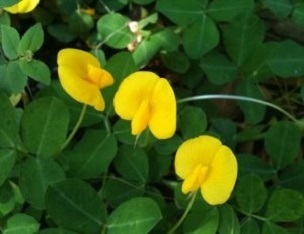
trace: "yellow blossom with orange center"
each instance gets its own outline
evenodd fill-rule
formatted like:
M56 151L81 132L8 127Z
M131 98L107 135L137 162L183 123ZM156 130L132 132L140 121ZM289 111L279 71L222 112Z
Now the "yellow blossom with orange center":
M212 205L222 204L228 200L234 187L237 176L237 162L234 154L229 148L221 143L221 141L214 137L204 135L199 137L187 140L177 150L175 161L175 170L177 175L184 180L182 186L182 192L186 194L200 189L202 195L206 202Z
M132 121L131 126L133 135L140 135L147 127L157 139L162 139L170 138L175 132L176 128L176 101L174 93L171 86L167 80L156 75L155 73L146 71L139 71L128 76L121 84L114 98L114 107L117 114L123 119Z
M105 70L101 68L99 61L91 54L87 52L81 50L75 49L62 49L58 54L57 58L59 79L64 90L73 98L77 101L91 106L99 111L103 111L105 107L104 100L100 90L108 86L112 85L114 81L110 73Z

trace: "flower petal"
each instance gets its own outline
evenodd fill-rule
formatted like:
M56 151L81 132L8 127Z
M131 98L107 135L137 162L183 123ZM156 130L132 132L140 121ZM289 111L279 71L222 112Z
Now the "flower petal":
M205 181L201 187L201 191L202 195L207 202L212 205L222 204L228 200L234 187L236 181L237 175L237 162L235 157L232 151L227 147L223 145L216 154L212 163L207 177Z
M99 111L103 111L105 106L105 104L103 98L99 89L98 86L95 85L81 78L77 72L75 70L70 67L66 66L59 66L58 70L59 76L60 81L63 88L69 95L77 101L94 107L95 109Z
M147 99L144 99L141 104L139 108L134 116L132 120L132 134L134 135L138 135L148 126L148 122L150 118L149 103Z
M27 13L33 10L38 4L40 0L21 0L20 2L12 6L4 8L7 11L13 14L20 13Z
M88 64L88 75L87 79L91 81L95 84L101 89L109 86L113 84L114 81L110 73L105 70L98 67L93 66L90 64Z
M176 101L174 93L168 81L164 78L160 78L157 82L154 87L150 98L151 112L151 118L149 123L149 127L152 133L156 138L160 139L164 139L169 138L175 133L176 127Z
M134 116L138 110L142 102L147 96L151 91L155 83L159 78L156 74L151 72L141 71L140 72L136 72L124 79L119 88L114 98L114 107L117 114L123 119L127 120L131 120Z
M88 65L90 65L96 68L100 68L100 64L98 60L91 54L87 52L81 50L68 48L69 49L64 49L59 51L57 59L57 64L58 62L59 67L62 66L68 67L72 69L83 79L88 79L88 73L89 75L88 69Z
M188 177L194 170L197 166L197 165L201 164L209 167L216 153L220 148L222 144L217 138L205 135L196 138L190 139L186 141L181 145L179 147L176 154L175 161L175 169L176 173L180 178L184 179Z
M186 194L186 193L196 191L201 185L204 181L208 173L208 167L204 166L203 167L200 163L194 170L184 181L182 185L182 192Z

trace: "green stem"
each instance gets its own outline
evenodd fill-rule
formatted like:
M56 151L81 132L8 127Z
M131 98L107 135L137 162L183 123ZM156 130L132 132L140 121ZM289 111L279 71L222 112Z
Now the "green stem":
M87 107L87 106L85 103L82 108L81 112L77 121L77 122L72 131L68 137L65 142L62 146L60 150L60 151L64 150L71 141L79 128L84 118Z
M176 230L182 223L185 219L192 207L196 198L197 192L198 191L194 192L191 196L192 196L191 199L188 204L183 214L176 224L169 230L167 234L173 234Z
M256 103L271 107L271 108L275 109L283 114L293 121L297 123L301 121L298 120L292 115L288 112L272 103L258 99L253 98L249 97L240 96L234 95L223 95L211 94L209 95L202 95L194 96L178 100L177 103L182 103L192 101L200 100L219 99L228 99L244 101Z

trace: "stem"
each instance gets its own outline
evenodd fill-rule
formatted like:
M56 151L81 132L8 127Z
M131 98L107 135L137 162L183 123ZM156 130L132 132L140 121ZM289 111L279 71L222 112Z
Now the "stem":
M192 101L200 100L217 99L228 99L244 101L252 102L260 104L271 107L271 108L275 109L283 114L293 121L297 123L301 121L298 120L292 115L288 112L276 105L272 103L258 99L253 98L249 97L240 96L234 95L223 95L211 94L209 95L200 95L186 98L178 100L177 103L182 103Z
M64 150L71 141L79 128L84 118L85 113L87 108L87 106L85 103L82 108L81 112L77 121L77 122L72 131L68 137L65 142L62 146L60 150L60 151Z
M169 230L167 234L173 234L175 231L182 223L185 219L192 207L194 203L197 193L197 191L193 193L191 199L188 204L183 214L176 224Z

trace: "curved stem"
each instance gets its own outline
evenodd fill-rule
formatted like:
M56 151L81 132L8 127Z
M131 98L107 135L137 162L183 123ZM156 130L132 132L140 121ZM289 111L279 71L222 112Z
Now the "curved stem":
M249 97L240 96L236 95L223 95L212 94L208 95L200 95L186 98L178 100L177 103L182 103L192 101L200 100L219 99L228 99L244 101L256 103L271 107L271 108L275 109L283 114L293 121L296 122L300 122L295 117L288 112L272 103L258 99L253 98Z
M176 224L166 233L168 234L173 234L175 231L182 223L185 219L192 207L194 203L197 193L197 191L193 193L191 199L188 204L183 214Z
M62 146L60 150L60 151L64 150L71 141L79 128L84 118L87 107L87 106L85 103L82 108L81 112L77 121L77 122L72 131L68 137L65 142Z

